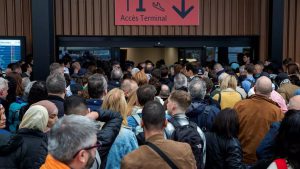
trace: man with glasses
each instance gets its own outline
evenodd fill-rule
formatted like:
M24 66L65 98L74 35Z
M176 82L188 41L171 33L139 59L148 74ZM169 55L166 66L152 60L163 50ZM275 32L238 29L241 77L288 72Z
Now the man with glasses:
M72 115L68 116L65 116L59 120L53 127L50 132L48 143L48 155L45 162L40 169L86 169L91 168L94 162L96 154L97 148L100 147L100 143L97 140L97 135L96 137L97 129L95 123L87 117L76 115Z
M101 127L101 130L98 130L97 135L98 141L101 141L102 145L98 148L98 152L96 155L96 159L92 168L90 169L97 169L101 168L102 169L106 168L106 165L107 157L116 137L118 136L121 126L123 120L121 114L119 113L112 112L108 110L98 110L98 112L90 112L88 108L87 104L84 99L78 96L71 96L67 98L66 99L64 105L64 110L66 115L79 115L86 116L97 121L99 123L100 121L105 123L106 124Z

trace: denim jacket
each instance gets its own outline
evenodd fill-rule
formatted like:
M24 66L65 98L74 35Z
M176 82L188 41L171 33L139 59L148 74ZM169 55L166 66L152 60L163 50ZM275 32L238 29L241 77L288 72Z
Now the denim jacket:
M243 81L242 81L241 85L243 89L244 89L247 94L252 87L253 87L251 83L251 82L254 83L255 83L255 80L252 75L248 75L246 79Z
M120 166L122 158L131 152L138 148L138 145L136 137L134 133L128 127L122 126L118 136L117 137L114 142L109 152L106 165L106 169L120 169L121 166Z
M139 124L132 115L136 114L138 114L140 117L141 119L142 108L136 107L134 107L132 113L132 114L131 116L127 117L128 125L130 127L131 127L133 132L135 133L136 131L136 127L139 126L140 121Z

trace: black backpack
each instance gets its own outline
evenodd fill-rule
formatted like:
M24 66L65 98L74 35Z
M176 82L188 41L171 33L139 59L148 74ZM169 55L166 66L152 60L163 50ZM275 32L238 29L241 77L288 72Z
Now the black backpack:
M169 122L173 125L175 129L171 136L171 139L175 141L187 143L190 145L194 155L198 169L203 169L204 167L203 156L203 152L204 142L201 137L197 130L197 126L195 123L191 122L189 122L189 124L181 126L176 120L172 119L170 119Z
M209 124L208 119L209 121L209 115L213 113L209 113L211 112L211 108L208 104L207 107L206 105L201 115L198 115L198 120L201 125L199 126L203 132L211 131L210 130L210 128L208 122Z
M192 102L186 112L186 116L188 117L188 121L190 121L196 123L199 128L204 132L208 132L211 130L213 123L213 122L217 115L220 111L220 107L219 109L216 104L218 104L216 100L215 103L212 103L209 99L211 98L207 98L207 99L202 101L198 101Z

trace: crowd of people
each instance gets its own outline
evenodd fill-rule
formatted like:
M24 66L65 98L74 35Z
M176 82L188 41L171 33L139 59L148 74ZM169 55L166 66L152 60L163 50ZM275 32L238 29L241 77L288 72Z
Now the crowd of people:
M92 61L83 63L78 61L74 61L67 55L61 60L50 65L50 75L43 81L35 81L32 77L32 67L32 62L19 62L10 64L0 78L0 168L36 169L138 169L142 168L203 169L300 169L300 76L299 65L290 59L284 59L282 67L276 67L270 62L262 62L252 63L249 55L245 54L242 63L233 63L229 65L213 62L178 62L170 66L165 65L163 59L154 64L148 60L138 64L128 61L123 65L116 61L96 63Z

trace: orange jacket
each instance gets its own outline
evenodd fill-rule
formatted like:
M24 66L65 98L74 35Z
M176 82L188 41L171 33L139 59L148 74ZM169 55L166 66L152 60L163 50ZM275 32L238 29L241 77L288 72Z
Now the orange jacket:
M52 155L48 154L46 158L46 160L44 164L39 168L41 169L70 169L70 167L63 163L55 159Z

